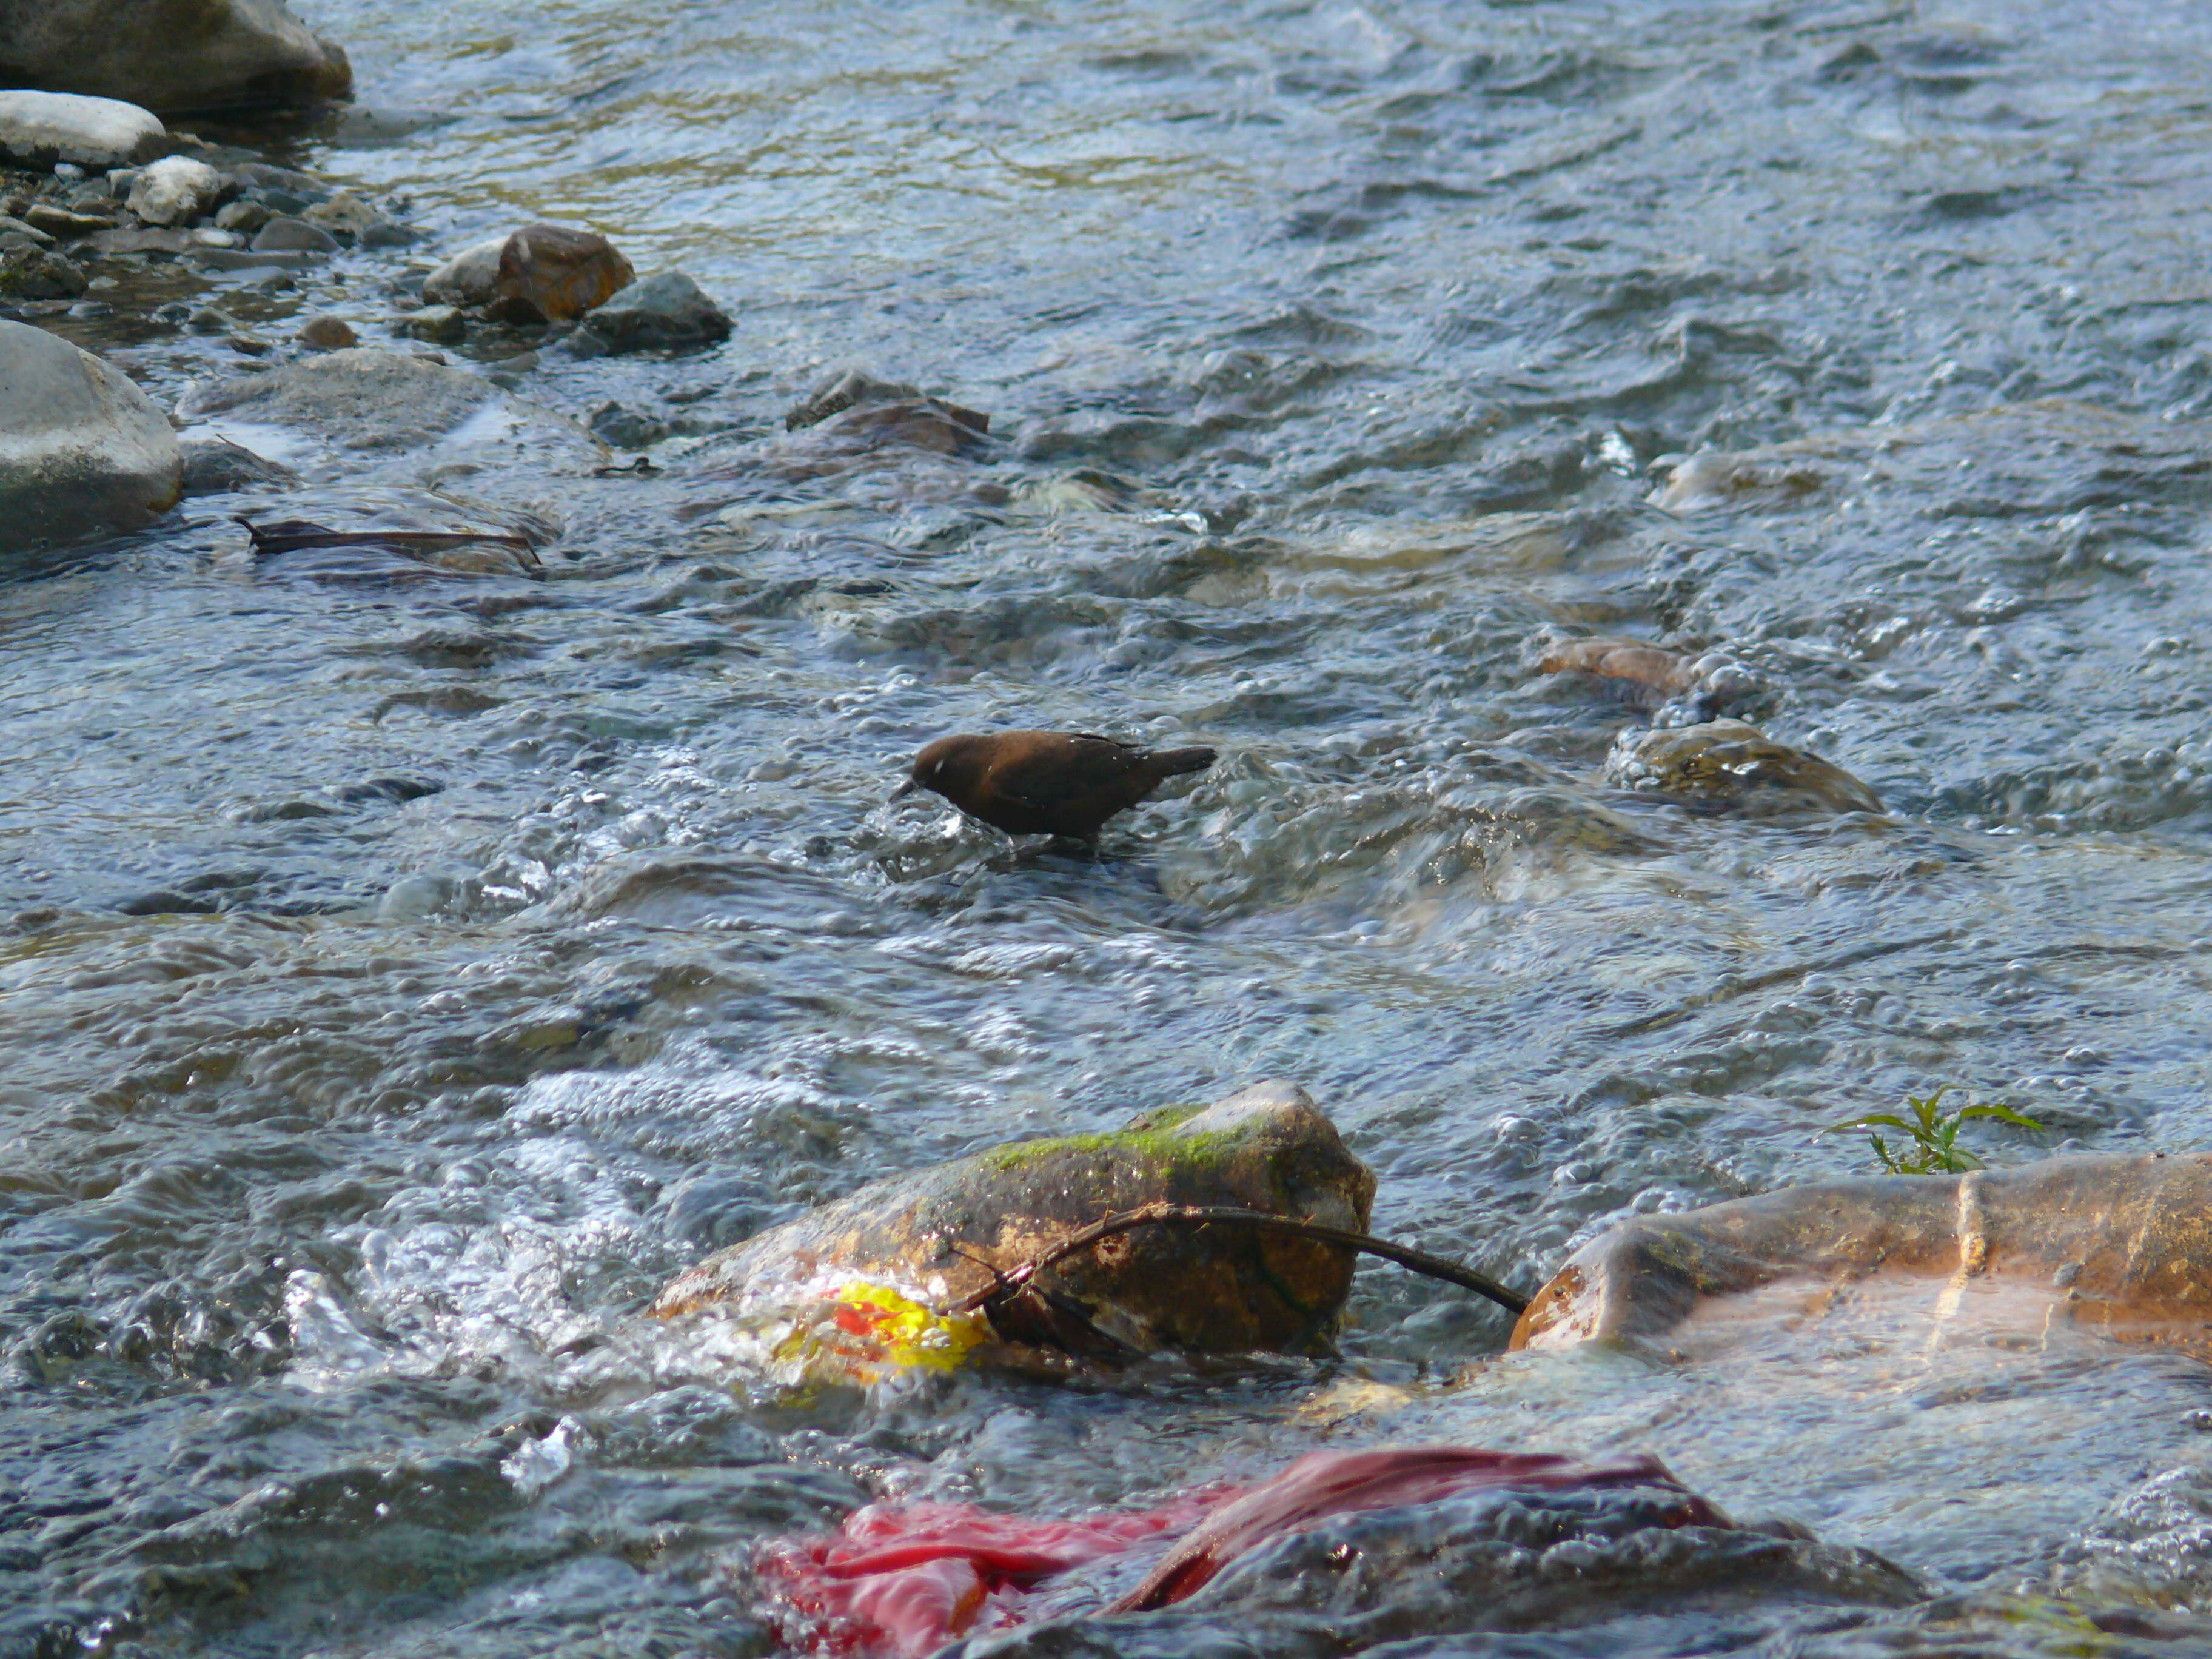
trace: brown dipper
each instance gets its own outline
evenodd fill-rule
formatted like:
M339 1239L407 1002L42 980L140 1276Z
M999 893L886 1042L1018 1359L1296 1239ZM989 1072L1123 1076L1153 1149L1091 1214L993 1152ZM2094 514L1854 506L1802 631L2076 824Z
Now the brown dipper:
M1149 752L1097 734L1016 730L992 735L957 735L935 740L919 752L909 779L894 793L895 799L921 787L944 796L963 812L1012 835L1046 834L1079 840L1094 839L1104 820L1144 799L1168 777L1204 769L1214 761L1215 750L1201 746Z

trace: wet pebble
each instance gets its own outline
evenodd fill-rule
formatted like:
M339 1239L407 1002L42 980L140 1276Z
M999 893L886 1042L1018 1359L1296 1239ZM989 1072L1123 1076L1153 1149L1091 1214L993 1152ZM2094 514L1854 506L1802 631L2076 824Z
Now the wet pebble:
M316 317L307 320L299 330L296 337L301 345L310 349L323 351L345 349L358 344L358 336L349 325L339 319L329 317Z
M569 349L579 356L693 349L720 343L732 331L729 318L684 273L666 271L631 284L586 316L569 342Z

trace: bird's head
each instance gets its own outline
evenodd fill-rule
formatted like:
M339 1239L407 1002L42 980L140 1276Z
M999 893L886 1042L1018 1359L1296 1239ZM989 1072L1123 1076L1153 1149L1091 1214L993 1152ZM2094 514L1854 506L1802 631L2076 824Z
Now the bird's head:
M955 800L980 777L985 764L984 747L989 739L979 736L959 735L937 739L923 748L916 757L908 778L894 792L893 799L900 799L918 788L926 788Z

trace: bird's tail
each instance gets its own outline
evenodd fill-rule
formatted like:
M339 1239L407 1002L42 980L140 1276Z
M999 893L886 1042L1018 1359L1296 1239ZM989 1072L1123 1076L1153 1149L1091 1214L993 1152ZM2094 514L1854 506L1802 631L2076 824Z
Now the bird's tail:
M1161 776L1165 777L1200 771L1210 766L1217 757L1217 751L1211 747L1195 746L1154 752L1148 757Z

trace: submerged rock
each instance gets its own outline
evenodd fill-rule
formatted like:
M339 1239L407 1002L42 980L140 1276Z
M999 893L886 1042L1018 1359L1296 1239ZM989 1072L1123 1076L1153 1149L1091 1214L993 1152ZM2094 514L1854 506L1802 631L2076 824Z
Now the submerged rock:
M130 529L143 525L173 506L180 493L182 453L167 421L129 378L45 330L0 320L0 551L18 550L105 528Z
M665 1319L724 1304L744 1314L829 1308L835 1328L862 1340L854 1358L861 1366L906 1359L876 1340L878 1328L921 1337L915 1316L948 1309L1092 1221L1152 1202L1238 1206L1357 1231L1365 1228L1376 1182L1302 1090L1281 1082L1260 1084L1210 1106L1149 1112L1120 1133L1024 1142L880 1182L703 1261L667 1285L650 1311ZM1337 1246L1236 1227L1147 1227L1116 1237L1036 1275L1038 1288L1073 1305L1103 1332L1140 1352L1323 1351L1351 1284L1352 1257ZM935 1338L945 1363L957 1363L989 1334L973 1324ZM913 1363L931 1363L927 1341L910 1340Z
M162 122L150 112L132 103L49 91L0 90L0 163L46 170L62 161L99 173L152 161L167 151L169 138ZM0 0L0 20L7 15L7 0Z
M568 227L535 223L464 250L433 272L424 283L423 298L433 303L481 311L495 320L526 325L571 321L607 301L633 281L634 272L628 260L602 235Z
M0 82L134 103L163 112L303 103L349 98L353 88L350 69L343 49L311 32L281 0L0 0Z
M225 189L222 175L207 164L188 157L173 156L144 167L131 187L126 203L130 211L148 225L166 228L185 226L215 210Z
M1759 1295L1770 1317L1790 1319L1824 1308L1844 1286L1881 1279L1926 1299L2009 1297L2013 1320L2026 1332L2046 1331L2055 1323L2116 1340L2168 1345L2212 1358L2212 1153L2184 1156L2071 1158L1957 1176L1890 1176L1802 1186L1681 1213L1637 1218L1579 1249L1533 1300L1515 1329L1512 1346L1557 1350L1589 1341L1678 1344L1750 1316L1747 1298Z
M505 457L527 454L536 469L556 464L599 465L607 451L566 418L512 397L478 375L423 357L359 346L301 359L275 370L193 386L178 403L178 416L257 447L278 447L281 441L257 441L254 429L279 428L334 450L355 452L465 449Z
M940 1650L950 1659L1184 1659L1194 1652L1269 1659L1331 1659L1393 1644L1392 1653L1630 1653L1645 1646L1602 1632L1610 1620L1649 1626L1655 1613L1743 1627L1757 1608L1887 1608L1924 1599L1929 1588L1877 1555L1825 1546L1786 1523L1743 1525L1680 1484L1656 1459L1637 1455L1603 1464L1445 1445L1314 1454L1252 1492L1226 1497L1133 1589L1117 1591L1144 1563L1144 1530L1180 1530L1188 1505L1043 1523L939 1506L871 1505L847 1524L854 1538L765 1550L757 1571L788 1646L913 1659ZM1524 1633L1559 1630L1567 1645Z
M1590 638L1567 641L1551 648L1539 663L1539 672L1547 674L1577 673L1627 683L1664 699L1689 688L1692 680L1689 658L1641 641L1611 638Z
M1709 801L1753 816L1881 811L1881 800L1867 785L1818 756L1779 743L1744 721L1723 719L1690 726L1622 735L1606 763L1607 781L1620 787Z

